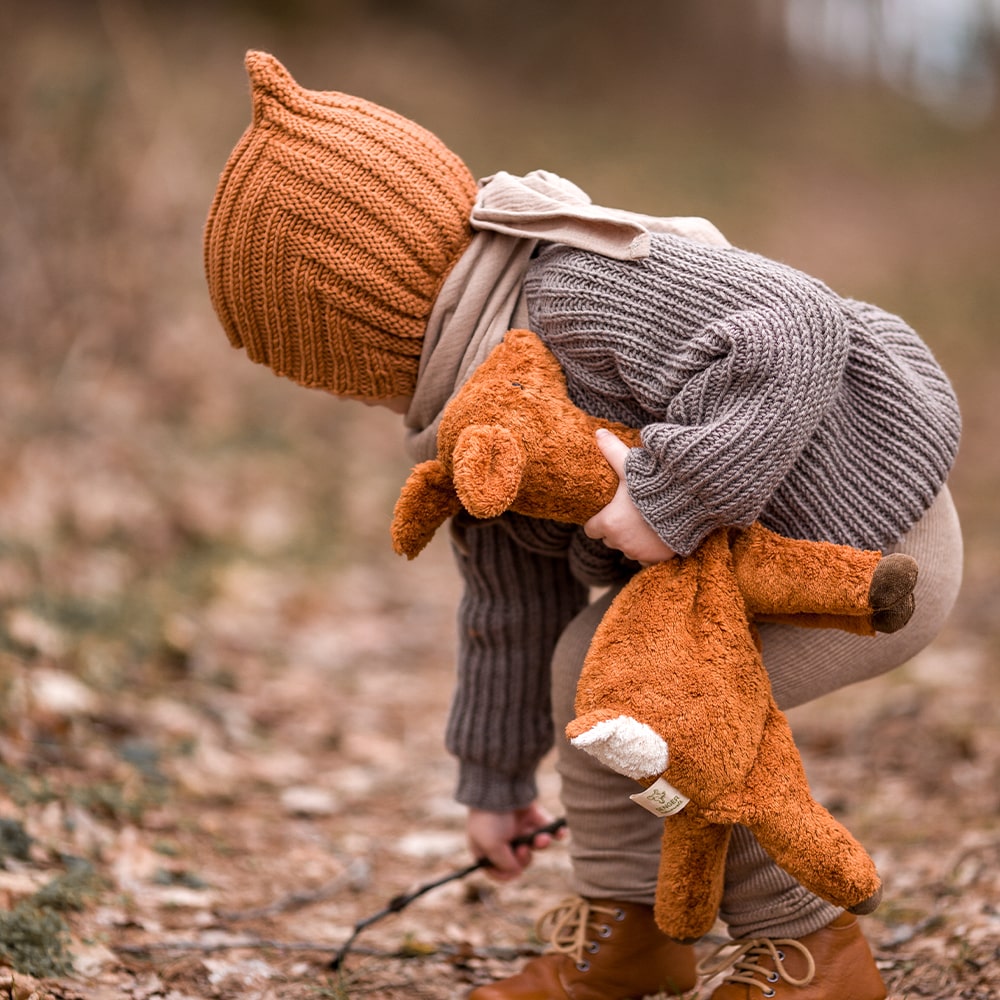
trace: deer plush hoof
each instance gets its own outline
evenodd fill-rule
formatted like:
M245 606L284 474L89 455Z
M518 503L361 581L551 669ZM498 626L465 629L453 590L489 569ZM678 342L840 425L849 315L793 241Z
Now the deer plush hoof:
M881 884L876 891L866 899L855 905L849 908L849 912L860 915L868 914L874 912L881 903L883 892Z
M897 631L907 624L915 609L914 590L918 574L917 563L910 557L899 552L884 557L876 568L870 584L869 603L873 610L872 625L877 632L890 633Z

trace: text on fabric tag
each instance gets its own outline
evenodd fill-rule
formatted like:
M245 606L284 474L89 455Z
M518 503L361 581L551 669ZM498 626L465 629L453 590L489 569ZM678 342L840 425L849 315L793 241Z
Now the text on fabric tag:
M655 815L662 817L671 816L682 810L690 800L660 776L657 781L641 792L630 795L630 799Z

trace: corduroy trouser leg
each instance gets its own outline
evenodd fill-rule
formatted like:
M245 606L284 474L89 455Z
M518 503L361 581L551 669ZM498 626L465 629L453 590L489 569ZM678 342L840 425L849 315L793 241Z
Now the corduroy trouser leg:
M562 800L572 834L569 846L575 891L583 896L649 903L654 899L663 822L628 799L639 786L631 779L612 772L587 753L571 746L562 733L575 714L573 708L577 681L592 634L615 594L607 593L583 610L564 631L553 659L553 704ZM899 632L864 638L836 631L769 625L761 626L764 659L779 707L786 710L845 686L883 673L909 660L938 634L958 595L962 565L962 542L958 520L949 492L945 489L919 523L892 549L913 555L919 567L914 618ZM802 887L770 859L747 828L735 828L727 859L725 892L721 915L733 937L769 936L799 938L827 925L840 911Z

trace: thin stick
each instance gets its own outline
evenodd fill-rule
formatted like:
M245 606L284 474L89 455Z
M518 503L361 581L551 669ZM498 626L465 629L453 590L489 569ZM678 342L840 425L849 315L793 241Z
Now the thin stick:
M335 970L339 968L359 934L369 926L394 913L398 913L416 899L435 888L452 881L464 878L475 871L492 865L488 858L483 857L456 871L419 887L414 891L393 897L385 907L369 917L363 919L356 924L351 934L330 963L330 968ZM531 844L536 836L543 834L555 834L567 824L565 818L560 818L526 835L515 838L509 843L512 848Z
M350 950L380 957L419 957L405 950L392 953L353 948L354 941L363 930L387 916L399 912L422 895L449 882L464 878L477 870L492 866L488 858L480 858L466 866L420 886L411 892L397 895L382 909L357 923L345 943L340 946L311 942L285 942L256 938L239 938L221 942L172 941L135 945L114 945L115 950L125 954L141 954L156 951L186 951L204 953L240 949L268 949L282 951L314 951L335 953L328 967L337 971ZM353 865L346 872L314 891L293 893L268 905L251 910L218 913L219 918L235 921L267 916L309 904L334 893L362 876ZM558 833L566 824L565 818L560 818L545 826L511 841L511 848L531 844L537 835ZM475 954L501 958L522 953L508 948L475 949ZM453 949L440 947L427 955L450 953Z

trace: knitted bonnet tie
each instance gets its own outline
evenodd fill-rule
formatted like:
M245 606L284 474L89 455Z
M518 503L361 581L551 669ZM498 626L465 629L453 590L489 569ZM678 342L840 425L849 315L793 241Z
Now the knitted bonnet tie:
M207 220L204 242L206 276L215 310L234 347L243 347L250 358L299 383L369 400L412 395L427 319L441 283L472 238L468 220L477 184L461 160L434 135L404 117L365 100L335 92L310 91L300 87L273 56L251 50L245 60L252 93L252 121L225 165Z

